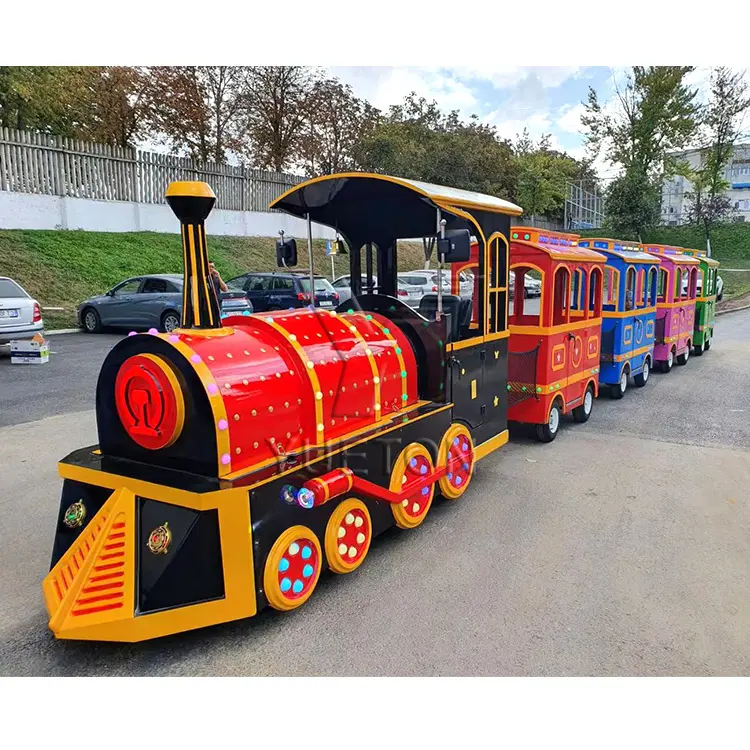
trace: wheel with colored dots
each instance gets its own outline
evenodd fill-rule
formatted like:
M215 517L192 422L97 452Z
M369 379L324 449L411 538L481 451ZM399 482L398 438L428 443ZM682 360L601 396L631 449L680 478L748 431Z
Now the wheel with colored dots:
M286 611L294 609L305 603L316 587L320 574L322 558L321 547L315 534L307 527L299 525L290 528L281 534L274 544L267 558L264 571L264 585L265 595L270 606L278 610Z
M325 551L329 566L335 572L341 574L352 572L362 564L368 552L372 538L372 525L369 511L363 502L355 498L349 498L340 503L331 516L326 527L325 542Z
M434 473L433 464L429 451L422 445L418 443L412 443L403 450L398 457L392 470L389 488L392 492L399 492L419 481L419 479ZM391 506L396 523L400 528L411 529L421 524L430 508L434 496L435 482L409 493L402 502Z
M464 493L471 479L475 462L473 441L468 430L464 425L456 423L451 425L443 437L438 452L438 467L447 467L447 473L439 481L439 488L443 496L449 499L456 499Z

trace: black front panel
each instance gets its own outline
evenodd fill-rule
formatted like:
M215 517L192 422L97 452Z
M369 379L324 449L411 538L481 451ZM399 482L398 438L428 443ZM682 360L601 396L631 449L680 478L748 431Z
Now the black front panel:
M62 493L58 515L50 569L54 567L62 556L87 528L91 520L100 510L112 493L110 489L86 484L67 479L63 483ZM69 507L80 502L85 510L85 515L80 526L72 528L66 524L64 520Z
M138 497L137 510L136 568L138 572L136 614L145 614L176 607L222 598L225 594L218 515L218 510L199 511ZM150 550L148 545L151 534L166 525L172 537L165 554L156 554Z
M104 455L128 459L149 466L158 466L205 476L217 476L217 458L214 419L205 389L191 364L171 345L157 336L138 335L123 339L112 349L105 360L98 380L96 404L100 447ZM159 355L172 365L183 395L185 407L185 423L179 438L171 445L160 450L149 450L138 445L127 434L118 415L115 402L115 381L120 368L129 357L145 353Z

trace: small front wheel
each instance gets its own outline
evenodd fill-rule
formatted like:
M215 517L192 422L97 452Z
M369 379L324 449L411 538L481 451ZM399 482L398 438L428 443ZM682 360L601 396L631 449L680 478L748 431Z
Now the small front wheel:
M679 365L684 366L688 361L692 344L691 342L688 342L685 350L683 354L682 354L677 357L677 361Z
M573 410L573 417L576 422L582 423L587 422L592 412L594 400L593 385L589 384L586 390L582 404Z
M283 611L288 611L303 605L312 594L317 584L321 569L322 551L316 535L307 527L299 525L290 528L281 534L274 544L267 558L264 571L264 592L269 605L275 609Z
M536 432L538 440L542 442L550 442L554 440L559 430L562 415L559 405L556 403L551 406L547 423L536 425Z
M711 336L707 335L705 339L704 348L705 352L709 350L711 346Z

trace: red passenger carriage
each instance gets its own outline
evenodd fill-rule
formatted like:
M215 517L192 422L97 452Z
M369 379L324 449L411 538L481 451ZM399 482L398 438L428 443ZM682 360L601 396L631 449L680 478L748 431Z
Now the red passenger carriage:
M589 418L598 389L602 312L602 269L606 259L603 254L576 246L579 236L524 227L514 227L511 234L510 253L510 271L514 292L509 316L510 330L508 377L508 420L536 425L537 438L546 442L553 440L558 432L562 415L572 412L576 421L585 422ZM542 291L540 300L526 298L525 276L534 272L541 277Z

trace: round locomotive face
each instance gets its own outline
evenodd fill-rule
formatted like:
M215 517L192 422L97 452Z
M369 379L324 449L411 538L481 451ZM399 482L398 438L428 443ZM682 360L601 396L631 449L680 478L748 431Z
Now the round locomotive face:
M375 313L339 313L316 309L297 310L228 318L219 335L202 335L198 331L179 330L169 334L151 334L162 341L132 354L121 363L114 382L114 411L121 426L136 445L153 452L151 463L159 465L159 456L169 454L171 466L182 457L188 462L180 436L190 431L192 421L212 419L213 425L199 425L216 437L215 473L221 477L277 463L281 457L338 440L373 423L387 419L417 401L416 359L407 338L397 326ZM192 371L190 380L180 376L180 368Z

